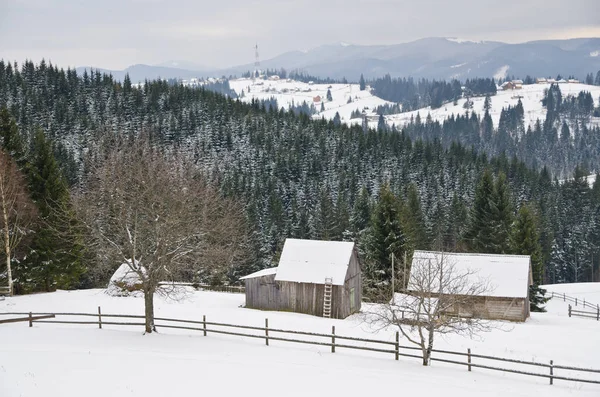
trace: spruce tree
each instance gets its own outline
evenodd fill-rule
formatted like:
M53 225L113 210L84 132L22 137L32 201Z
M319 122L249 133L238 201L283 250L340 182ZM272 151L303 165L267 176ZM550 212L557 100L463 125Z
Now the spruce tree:
M391 262L393 253L395 259L395 263L399 265L407 249L407 244L405 231L401 221L402 204L398 197L391 191L389 185L386 184L381 187L377 203L372 213L371 224L369 231L367 247L367 280L365 280L368 286L375 287L375 290L366 291L371 294L377 294L382 292L381 287L387 285L391 282L392 274Z
M538 222L535 214L528 204L524 204L519 210L512 231L511 239L512 253L518 255L529 255L531 262L533 278L533 284L530 288L530 310L534 312L542 312L546 310L541 306L549 300L544 296L546 291L538 286L543 282L543 270L541 246L538 229Z
M359 86L361 91L365 90L366 89L366 85L365 80L363 74L361 74L359 81ZM599 74L600 76L600 71Z
M412 250L425 250L429 248L429 238L427 234L424 217L422 211L418 192L415 184L411 183L409 186L406 204L403 209L403 223L405 226L408 243Z
M378 125L377 130L381 132L383 132L387 130L387 126L383 114L380 114L379 117L378 121Z
M333 99L332 100L332 95L330 89L328 89L327 92L326 96L327 100L331 102Z
M491 108L491 99L489 95L487 95L485 96L484 105L484 112L489 112Z
M336 113L333 119L333 123L336 127L341 125L341 118L338 111Z
M364 186L360 191L357 199L356 199L352 213L351 222L353 229L354 234L358 236L366 229L369 225L371 214L371 206L369 194Z
M319 196L319 202L315 222L315 238L322 240L337 240L341 239L341 234L338 229L339 225L339 220L336 216L336 209L332 200L330 187L326 187L321 189Z
M40 226L33 238L29 255L20 268L20 275L19 282L24 291L51 291L58 288L67 289L77 287L84 270L82 260L84 251L80 236L77 232L77 223L71 208L70 197L66 181L62 175L57 162L53 154L52 146L42 131L38 129L33 140L31 160L28 167L29 185L31 196L37 206L41 220Z
M26 160L26 156L22 138L17 125L14 119L6 108L2 108L0 111L0 137L2 146L7 153L12 157L20 168L24 167Z
M494 190L493 176L487 168L483 174L477 186L474 202L469 217L469 223L467 231L465 235L465 243L469 250L475 252L489 252L493 244L493 235L491 217L492 210L491 207Z
M494 188L491 205L491 216L492 228L491 245L486 251L490 253L506 254L510 252L510 233L514 217L513 215L509 187L505 173L500 173L497 178Z

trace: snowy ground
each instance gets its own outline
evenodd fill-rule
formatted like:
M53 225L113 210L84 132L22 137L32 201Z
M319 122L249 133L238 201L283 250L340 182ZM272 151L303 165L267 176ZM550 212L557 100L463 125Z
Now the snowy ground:
M292 80L281 79L277 81L265 80L255 80L243 78L230 80L230 86L238 95L245 94L241 101L250 102L253 98L265 100L273 97L277 99L279 107L289 108L291 104L300 105L305 101L310 107L313 103L318 113L312 117L317 118L323 117L330 120L339 112L342 122L354 124L363 122L360 118L350 119L351 113L356 110L365 111L369 118L369 126L376 129L378 119L375 111L376 107L385 104L393 104L372 94L369 90L360 91L358 84L310 84ZM501 112L503 108L516 105L521 98L525 112L525 126L533 126L538 119L543 122L546 115L546 111L541 102L545 91L551 84L534 84L523 86L521 90L498 91L497 95L491 97L491 108L490 112L494 125L498 126ZM455 105L448 103L437 109L423 108L414 111L385 116L387 124L401 127L409 122L419 114L424 122L429 113L433 120L441 122L452 115L465 114L463 106L467 99L462 98ZM600 95L600 86L567 83L559 85L564 99L568 95L576 96L582 91L587 91L591 93L597 107ZM484 97L471 98L473 102L473 110L479 114L483 114ZM332 101L327 101L326 94L329 88L332 94ZM318 96L322 99L320 103L312 100ZM600 124L600 120L593 119L592 124ZM325 111L321 112L321 102L324 104ZM352 102L348 103L350 97Z
M584 299L585 298L587 302L591 302L594 304L600 304L600 283L597 282L593 283L562 284L560 284L541 286L549 292L553 292L557 294L565 294L574 298Z
M463 367L437 363L424 369L416 359L401 358L397 363L390 354L340 349L333 355L326 346L301 345L274 341L267 348L263 340L215 334L204 337L198 332L163 329L160 334L142 335L141 328L106 326L100 331L96 326L36 324L30 330L26 323L0 324L0 396L78 396L85 390L85 396L161 396L182 393L261 396L275 394L288 396L341 394L349 396L397 392L421 394L426 387L427 395L442 393L447 396L523 396L541 392L548 396L578 395L597 396L600 392L600 386L560 381L549 387L546 379L475 369L470 373ZM589 319L567 318L567 303L555 299L548 304L548 313L532 314L532 318L523 324L503 323L500 327L476 340L455 336L437 340L435 348L465 351L468 346L476 353L546 362L552 359L556 364L600 368L600 323ZM156 314L162 316L200 320L205 313L209 321L262 326L267 316L271 327L328 333L335 324L336 334L393 340L393 329L376 332L363 322L364 315L357 315L345 320L333 320L292 313L263 312L243 308L244 295L209 292L195 292L179 302L156 299ZM86 290L15 297L0 301L0 312L95 312L100 305L103 312L142 314L143 299L110 297L101 290ZM600 303L600 282L576 285L548 286L548 289ZM577 374L577 376L598 379L592 374Z
M358 84L310 84L298 81L282 79L277 81L267 80L255 80L243 78L229 81L230 87L240 96L244 91L244 96L240 99L245 102L251 102L252 99L267 100L273 97L277 99L279 107L287 109L293 104L297 106L305 102L309 106L314 105L317 112L313 117L317 119L324 118L330 120L334 118L337 111L340 115L341 121L347 123L360 123L361 119L350 120L351 113L356 110L364 111L373 118L377 115L373 112L377 106L392 103L379 98L371 94L369 90L361 91ZM332 101L327 100L327 90L331 90ZM316 96L321 97L321 101L314 102ZM321 102L324 106L326 111L321 111Z
M523 85L523 89L505 91L499 90L496 95L491 97L491 106L490 115L495 126L498 126L499 121L502 109L511 106L515 106L520 98L524 108L525 128L529 125L534 126L537 119L543 122L546 116L546 111L541 102L544 96L544 90L550 88L550 84L533 84L531 85ZM395 123L397 127L408 123L419 114L423 122L429 113L433 120L441 122L452 115L459 115L465 113L464 104L467 100L465 98L458 100L457 105L449 103L439 108L433 110L429 107L413 111L387 116L386 120L389 125ZM600 86L594 86L582 84L559 84L564 99L568 95L576 96L582 91L587 91L591 93L594 100L595 106L598 106L600 91ZM471 98L473 102L473 110L481 116L484 112L483 107L485 98L483 97Z

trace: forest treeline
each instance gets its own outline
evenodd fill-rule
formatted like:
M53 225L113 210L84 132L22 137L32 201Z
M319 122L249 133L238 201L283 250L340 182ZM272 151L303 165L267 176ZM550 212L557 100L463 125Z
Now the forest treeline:
M112 134L130 138L145 132L176 163L181 157L192 163L225 196L245 204L251 249L246 259L218 274L188 274L189 281L236 282L240 275L274 265L286 237L357 241L363 262L368 289L389 283L391 253L400 258L416 249L441 249L453 251L530 254L534 258L536 283L589 281L596 277L600 236L600 178L591 187L586 180L587 170L573 167L574 177L560 184L548 167L532 168L515 155L478 153L474 146L418 133L435 124L426 121L402 131L365 131L359 126L350 127L264 107L258 102L248 104L208 91L153 81L138 88L99 73L78 75L74 70L63 70L47 63L24 63L20 68L0 61L0 107L6 107L0 127L2 146L18 165L42 220L14 256L19 292L100 285L110 277L110 271L98 275L94 257L87 257L80 239L65 242L42 236L44 230L60 230L66 219L52 219L53 211L44 212L44 205L70 206L69 192L86 188L86 176L102 158L103 145ZM9 144L18 137L22 148L16 152ZM66 254L64 258L51 256L35 258L53 252ZM472 115L464 119L465 125L476 125ZM110 264L111 271L121 264ZM54 244L65 248L56 251Z

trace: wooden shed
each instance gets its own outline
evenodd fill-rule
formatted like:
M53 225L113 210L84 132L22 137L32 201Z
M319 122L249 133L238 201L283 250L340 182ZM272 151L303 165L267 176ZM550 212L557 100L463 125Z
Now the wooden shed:
M533 283L530 256L468 253L454 253L422 251L414 251L407 291L416 293L414 286L415 273L423 272L424 266L432 266L431 264L447 262L451 264L453 275L467 274L466 284L484 283L489 286L485 291L469 300L472 304L455 307L451 314L463 317L470 317L497 320L524 321L530 316L529 286ZM436 293L438 287L434 286L432 292ZM444 297L443 292L440 299Z
M342 319L360 310L362 297L362 282L360 265L354 243L350 242L320 241L312 240L286 239L280 259L278 267L259 271L241 278L245 281L246 307L255 309L298 312L318 316Z

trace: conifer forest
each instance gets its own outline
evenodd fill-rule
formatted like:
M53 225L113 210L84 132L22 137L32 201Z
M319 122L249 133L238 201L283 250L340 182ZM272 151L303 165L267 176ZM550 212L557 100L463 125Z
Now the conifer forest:
M244 258L218 272L180 274L181 281L237 284L240 276L275 265L286 237L356 241L363 266L366 293L390 282L392 255L400 260L417 249L531 255L535 284L592 281L600 280L600 177L590 184L586 177L600 169L600 129L587 124L588 116L598 111L585 93L575 98L562 98L559 86L552 86L544 99L548 117L529 129L524 126L521 106L504 109L498 126L494 126L488 113L469 112L441 123L419 118L404 128L363 129L277 109L257 101L247 104L219 93L158 80L135 86L127 77L122 83L101 72L78 74L41 61L38 65L28 61L19 66L0 61L0 145L16 166L33 208L30 221L23 225L22 239L11 259L16 293L103 286L120 263L106 264L88 252L84 236L77 234L78 214L71 210L75 196L88 188L87 176L104 158L104 145L117 137L127 140L146 133L155 148L165 153L174 167L187 161L226 198L244 207L245 218L238 226L247 233ZM426 103L437 106L460 95L459 83L392 81L389 77L372 83L375 91L416 108L423 105L410 90L434 90L437 94ZM466 82L474 95L494 95L496 87L491 79ZM0 264L0 277L6 274Z

